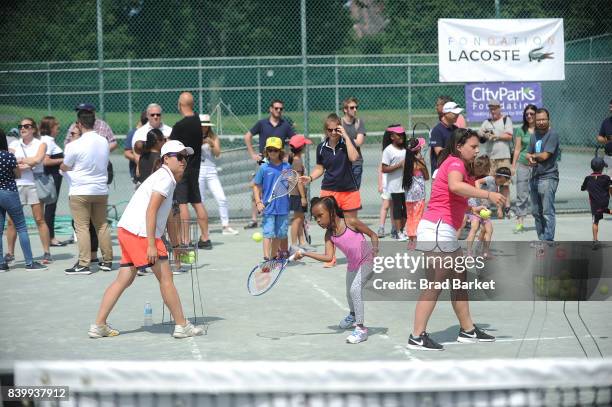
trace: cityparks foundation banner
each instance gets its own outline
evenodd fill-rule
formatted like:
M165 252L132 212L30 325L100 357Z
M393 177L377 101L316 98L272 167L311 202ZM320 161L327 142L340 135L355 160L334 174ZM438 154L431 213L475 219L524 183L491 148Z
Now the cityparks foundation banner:
M564 80L564 44L563 19L438 19L439 82L466 82L541 81Z
M495 99L501 103L502 113L509 116L515 124L523 121L522 113L526 105L531 104L538 106L542 106L542 91L540 83L481 83L479 84L467 84L465 87L465 93L467 120L469 122L481 122L489 118L490 114L488 107L488 100Z

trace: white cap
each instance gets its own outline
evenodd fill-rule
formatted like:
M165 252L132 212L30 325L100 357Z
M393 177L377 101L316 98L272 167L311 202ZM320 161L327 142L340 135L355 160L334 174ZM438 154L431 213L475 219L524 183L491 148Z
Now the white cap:
M160 153L162 157L169 153L175 153L186 152L188 156L194 154L193 148L184 146L184 144L177 140L168 140L162 147Z
M448 102L444 104L442 111L444 113L450 113L459 114L464 110L458 106L455 102Z
M211 121L210 115L206 114L199 114L199 117L201 126L206 126L213 127L215 126Z

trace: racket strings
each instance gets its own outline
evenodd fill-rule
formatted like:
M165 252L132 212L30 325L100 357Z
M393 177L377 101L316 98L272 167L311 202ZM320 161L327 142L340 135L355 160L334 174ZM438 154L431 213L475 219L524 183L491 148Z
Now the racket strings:
M271 201L277 198L288 194L296 187L299 180L299 176L296 171L292 170L283 170L280 175L274 186L269 200Z

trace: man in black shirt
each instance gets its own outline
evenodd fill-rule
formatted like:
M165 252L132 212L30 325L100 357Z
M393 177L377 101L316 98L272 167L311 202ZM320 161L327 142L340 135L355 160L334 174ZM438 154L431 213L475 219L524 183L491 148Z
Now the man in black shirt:
M188 92L184 92L179 96L178 103L178 109L183 118L174 125L170 138L180 141L187 147L191 147L195 153L189 159L182 179L177 185L174 194L174 200L178 202L180 210L180 215L181 223L186 224L190 219L188 204L190 203L196 212L197 219L201 232L201 236L198 242L198 247L202 249L212 249L212 245L209 238L208 225L208 214L202 202L199 187L199 173L201 157L202 135L200 122L198 114L194 110L194 99L192 94ZM183 228L182 235L182 244L188 244L190 238L188 228Z

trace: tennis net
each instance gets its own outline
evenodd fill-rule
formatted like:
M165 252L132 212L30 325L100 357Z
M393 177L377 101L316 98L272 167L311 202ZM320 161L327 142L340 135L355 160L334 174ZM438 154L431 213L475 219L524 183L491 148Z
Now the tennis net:
M14 367L15 383L22 386L68 386L70 400L60 402L46 402L41 405L84 406L371 406L551 406L608 406L612 404L612 360L550 359L492 360L483 360L331 362L144 362L122 361L17 362Z

